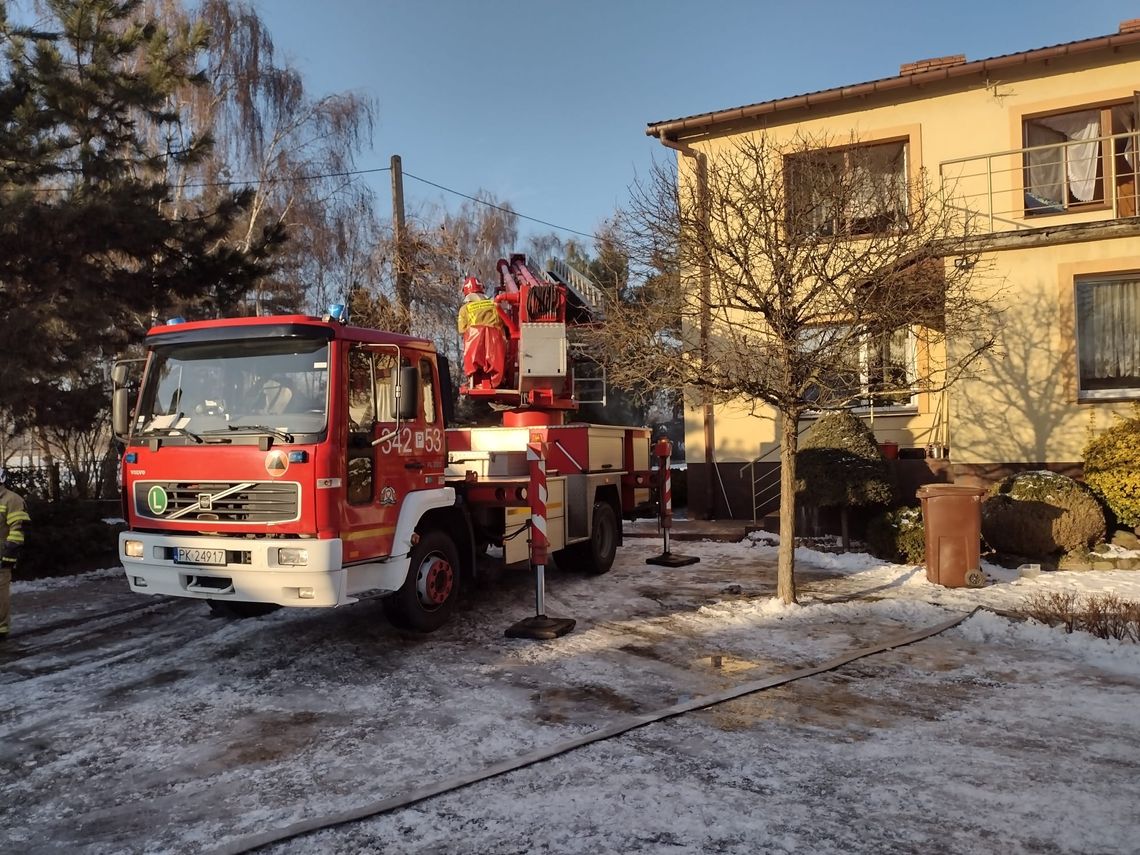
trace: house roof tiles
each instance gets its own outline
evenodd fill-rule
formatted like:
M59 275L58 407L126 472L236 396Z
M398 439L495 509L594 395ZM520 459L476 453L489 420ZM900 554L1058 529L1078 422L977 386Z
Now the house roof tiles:
M718 127L757 119L763 116L787 111L835 104L844 100L906 89L1025 65L1098 52L1114 52L1122 48L1140 46L1140 29L1128 26L1132 22L1123 22L1119 33L938 67L924 69L922 62L909 64L918 67L914 71L861 83L825 89L793 96L731 108L649 123L645 131L648 136L676 139L709 133Z

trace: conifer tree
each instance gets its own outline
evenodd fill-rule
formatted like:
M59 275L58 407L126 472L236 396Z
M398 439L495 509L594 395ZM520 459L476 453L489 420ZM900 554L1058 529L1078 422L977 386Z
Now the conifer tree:
M270 254L283 235L269 228L242 252L223 240L249 201L246 194L213 191L181 202L175 215L169 177L176 169L204 158L212 144L207 134L184 140L177 132L177 114L169 108L172 93L187 85L205 85L197 65L207 37L203 27L164 28L143 15L140 0L44 0L45 21L36 33L16 26L0 0L0 267L0 346L6 357L0 370L0 406L24 423L45 427L96 419L106 396L103 380L107 360L137 342L152 323L188 300L219 312L234 304L269 267Z

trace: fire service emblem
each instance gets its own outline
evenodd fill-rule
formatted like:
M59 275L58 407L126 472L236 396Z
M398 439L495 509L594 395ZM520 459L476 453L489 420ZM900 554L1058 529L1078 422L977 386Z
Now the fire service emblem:
M285 474L289 466L288 457L284 451L278 450L272 450L267 455L265 461L265 467L270 476L275 477L279 477Z

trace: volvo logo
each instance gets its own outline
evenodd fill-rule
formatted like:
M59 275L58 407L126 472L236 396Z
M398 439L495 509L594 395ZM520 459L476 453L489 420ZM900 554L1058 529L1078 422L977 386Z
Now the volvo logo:
M207 493L202 493L197 495L197 498L199 509L203 511L212 511L212 496Z

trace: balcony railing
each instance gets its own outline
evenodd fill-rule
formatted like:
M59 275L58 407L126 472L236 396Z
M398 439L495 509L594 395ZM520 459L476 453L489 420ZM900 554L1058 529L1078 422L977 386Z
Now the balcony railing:
M954 203L977 215L976 227L992 233L1037 228L1055 224L1058 218L1064 223L1094 222L1138 215L1140 208L1137 199L1140 132L1131 132L1022 148L943 161L938 167L942 186Z

